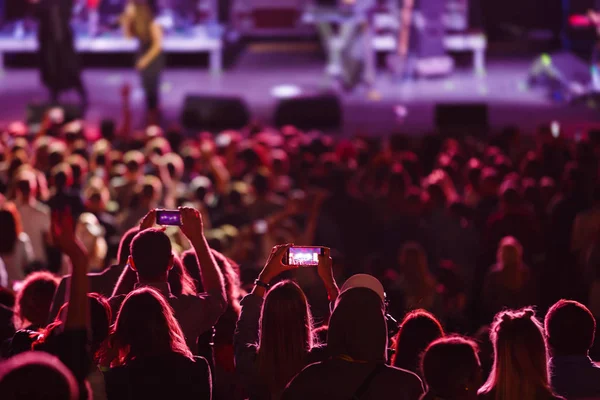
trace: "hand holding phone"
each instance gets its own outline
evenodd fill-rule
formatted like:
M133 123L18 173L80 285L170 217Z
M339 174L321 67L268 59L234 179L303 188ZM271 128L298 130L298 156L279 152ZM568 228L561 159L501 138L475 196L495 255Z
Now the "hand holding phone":
M286 258L288 254L288 250L293 246L290 244L274 246L263 270L262 270L257 279L266 284L268 284L276 277L285 271L297 268L297 266L289 265L286 264Z

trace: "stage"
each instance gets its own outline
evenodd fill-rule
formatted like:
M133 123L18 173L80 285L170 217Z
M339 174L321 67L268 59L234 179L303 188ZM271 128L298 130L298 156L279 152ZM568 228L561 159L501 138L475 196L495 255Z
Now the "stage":
M314 51L292 52L283 47L278 50L268 46L248 46L232 66L219 75L211 74L209 70L198 68L170 68L165 72L161 89L163 111L166 123L178 121L184 97L188 94L240 95L247 103L254 117L267 122L271 122L278 99L274 95L279 92L288 93L299 90L299 95L338 91L343 107L343 134L387 135L393 132L420 134L434 130L434 109L436 103L486 103L489 107L490 125L494 130L513 123L530 132L539 124L556 119L573 131L586 126L600 124L600 111L592 104L571 106L551 101L543 90L530 90L525 81L534 56L515 59L491 58L487 61L487 69L475 75L470 65L459 68L447 78L399 83L380 68L372 88L360 87L352 93L344 93L324 75L324 59L321 53ZM90 105L86 119L95 124L105 117L119 117L121 104L120 87L127 82L133 85L132 102L136 124L141 126L144 100L135 72L131 69L86 69L84 79L90 94ZM39 81L36 69L9 69L0 78L0 94L4 100L0 109L0 121L4 123L23 118L26 105L32 101L44 101L47 95ZM76 94L69 94L64 100L76 101Z

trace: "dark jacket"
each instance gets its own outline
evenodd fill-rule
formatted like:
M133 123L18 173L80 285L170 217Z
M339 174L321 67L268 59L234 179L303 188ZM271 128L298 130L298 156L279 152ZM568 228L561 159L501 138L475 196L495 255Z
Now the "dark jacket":
M211 374L207 362L204 358L198 357L193 361L180 354L174 353L165 356L149 357L133 360L125 366L113 368L105 373L106 391L108 400L133 399L187 399L210 400L212 388Z
M328 336L328 353L333 357L325 361L308 366L289 384L283 395L284 400L308 399L313 400L351 400L367 379L371 379L364 389L361 400L382 400L386 399L403 400L418 400L423 392L422 382L414 373L385 365L387 348L387 327L383 310L383 303L377 294L369 289L357 288L346 291L340 296L330 320ZM382 365L375 375L371 375L378 365Z
M551 373L550 377L552 388L556 393L569 399L585 399L600 398L600 367L592 362L591 358L584 356L562 356L560 357L553 357L550 361L550 369Z

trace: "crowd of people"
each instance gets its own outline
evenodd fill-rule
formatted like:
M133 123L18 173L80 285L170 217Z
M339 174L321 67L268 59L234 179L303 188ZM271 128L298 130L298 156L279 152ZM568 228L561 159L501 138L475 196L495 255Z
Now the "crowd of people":
M341 138L288 126L276 129L254 123L243 130L189 135L176 126L164 130L153 125L138 133L104 120L98 137L91 139L85 124L48 118L35 135L19 124L12 124L0 135L0 398L5 399L165 399L188 398L227 400L359 399L494 400L600 399L600 368L591 360L600 355L595 338L596 320L600 315L600 225L599 134L571 141L545 127L527 136L510 127L486 140L429 135L418 138L396 135L385 138ZM317 266L288 266L286 255L291 246L323 246ZM159 209L179 210L180 224L161 226L156 219Z

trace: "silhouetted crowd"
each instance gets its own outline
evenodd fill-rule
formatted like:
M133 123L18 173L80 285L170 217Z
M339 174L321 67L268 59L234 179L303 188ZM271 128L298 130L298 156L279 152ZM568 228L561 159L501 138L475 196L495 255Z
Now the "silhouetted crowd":
M373 400L377 399L476 400L600 399L600 368L592 360L600 355L600 341L595 340L596 318L600 317L600 133L570 137L542 125L537 132L524 134L512 126L488 138L392 135L388 138L340 137L286 127L275 129L255 123L239 131L189 134L177 126L136 131L106 119L97 133L80 121L46 118L37 133L17 122L0 132L0 399L62 399ZM316 266L289 266L288 253L292 246L319 246L323 249ZM175 225L160 225L161 209L176 210Z

